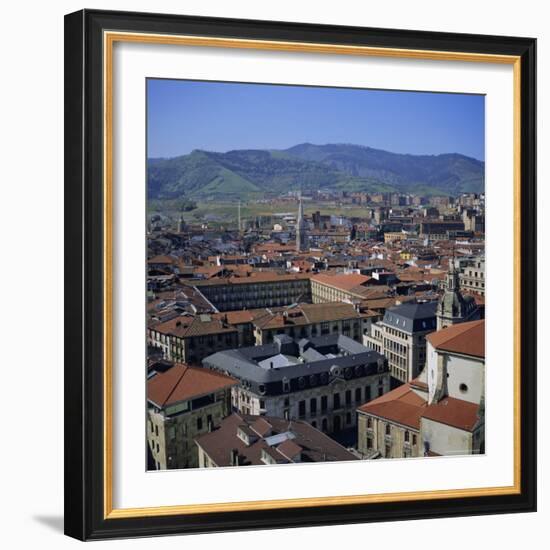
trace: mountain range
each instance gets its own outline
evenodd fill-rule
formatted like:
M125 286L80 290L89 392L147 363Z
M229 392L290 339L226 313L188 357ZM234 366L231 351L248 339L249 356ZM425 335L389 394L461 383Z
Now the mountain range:
M482 192L484 188L484 162L456 153L433 155L420 155L402 154L351 144L335 144L317 145L305 143L282 150L235 150L224 153L195 150L189 154L171 158L148 158L147 174L148 196L156 199L187 197L196 199L215 198L249 198L267 196L274 196L301 189L306 192L316 189L329 189L345 191L384 192L396 191L428 195L457 195L464 192Z

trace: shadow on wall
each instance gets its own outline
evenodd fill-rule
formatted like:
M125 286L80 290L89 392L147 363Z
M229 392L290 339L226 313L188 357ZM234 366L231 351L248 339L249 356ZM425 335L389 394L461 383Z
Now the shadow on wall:
M64 520L63 516L44 516L36 515L38 516L33 516L33 520L49 528L54 531L62 533L64 532Z

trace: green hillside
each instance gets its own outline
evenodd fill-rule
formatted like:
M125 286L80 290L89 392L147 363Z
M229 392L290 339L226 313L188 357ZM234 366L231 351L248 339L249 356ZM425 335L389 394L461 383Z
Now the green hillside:
M464 192L479 192L484 190L484 162L458 154L432 155L403 155L361 146L344 144L324 145L301 144L285 150L238 150L221 153L196 150L187 155L169 159L151 159L148 163L148 194L150 198L171 199L185 196L192 198L244 198L280 195L292 190L301 189L306 192L317 189L331 189L347 191L388 192L392 191L415 192L428 195L439 194L455 195Z

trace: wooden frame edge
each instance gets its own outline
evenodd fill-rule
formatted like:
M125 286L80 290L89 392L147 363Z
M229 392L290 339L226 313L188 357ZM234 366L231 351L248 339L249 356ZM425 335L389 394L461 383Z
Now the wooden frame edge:
M224 512L260 510L407 501L521 494L521 426L519 413L521 405L520 389L521 341L520 323L521 315L521 285L520 276L521 254L521 57L516 55L483 54L429 50L410 50L364 46L350 46L264 40L232 39L196 36L104 31L104 176L105 200L104 209L105 261L104 280L105 284L104 301L105 314L104 323L104 497L104 520ZM507 487L498 487L384 494L241 502L117 509L113 508L112 477L113 473L112 456L112 329L112 222L112 164L112 51L115 42L130 42L220 47L349 55L408 58L418 59L508 64L514 65L514 248L516 255L514 266L514 317L516 321L514 341L514 485Z

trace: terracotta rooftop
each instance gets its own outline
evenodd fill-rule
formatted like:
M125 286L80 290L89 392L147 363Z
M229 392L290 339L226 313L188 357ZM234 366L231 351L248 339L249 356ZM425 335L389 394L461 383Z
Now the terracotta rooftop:
M336 321L346 319L360 319L362 315L358 313L352 304L341 302L332 302L334 303L311 304L300 304L291 308L285 307L260 310L255 314L254 324L262 329L282 327L283 326L297 326L328 321Z
M159 373L147 381L147 399L162 408L178 402L198 397L219 391L237 384L238 381L230 377L202 368L196 368L181 364L177 364L165 372Z
M379 397L360 407L359 411L392 421L412 428L416 430L420 429L420 419L426 407L426 401L415 393L412 389L410 384L403 384L403 385Z
M427 339L436 349L451 352L483 358L485 357L485 321L482 320L461 323L427 335Z
M196 316L182 315L161 323L155 324L154 330L161 333L175 336L181 338L210 335L215 334L236 332L237 329L225 322L223 318L218 314L201 314Z
M431 420L467 431L472 431L477 423L479 419L478 413L479 409L479 405L474 403L469 402L450 397L446 397L440 401L426 407L421 417Z
M369 281L371 280L371 277L359 274L351 273L349 274L336 274L332 275L326 274L317 274L312 277L312 280L343 290L350 290L356 287L365 285Z

